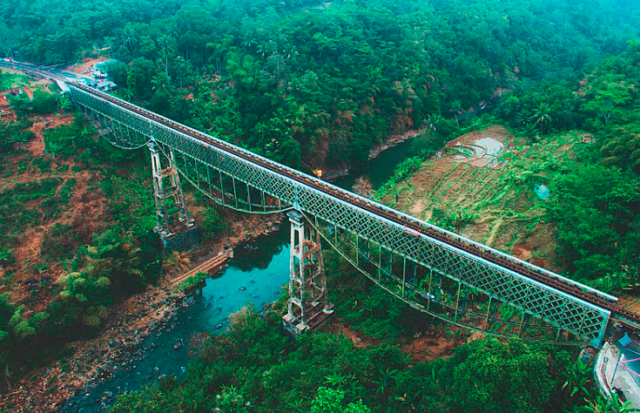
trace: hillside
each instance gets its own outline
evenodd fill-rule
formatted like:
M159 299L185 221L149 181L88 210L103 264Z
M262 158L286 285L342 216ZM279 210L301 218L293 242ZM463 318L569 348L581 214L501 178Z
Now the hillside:
M571 132L548 136L533 145L526 138L514 135L501 126L493 126L481 131L467 134L448 143L444 153L424 162L418 171L383 197L382 201L395 208L531 262L551 270L560 271L564 268L556 259L557 243L554 238L555 230L553 224L544 220L546 198L541 200L534 190L550 181L560 171L574 168L583 145L583 133ZM505 146L500 148L495 160L488 164L484 161L494 157L483 157L466 149L488 138L493 139Z
M17 96L8 95L10 119L0 125L0 310L3 316L0 322L0 361L9 377L15 378L20 368L37 366L63 348L69 340L90 336L100 331L110 316L110 307L133 294L143 292L150 283L164 285L164 278L177 275L202 259L215 254L225 246L231 246L271 229L279 219L243 215L226 211L218 211L210 200L185 186L187 202L199 228L200 245L188 254L164 253L153 230L156 222L148 152L141 150L129 152L113 148L97 135L90 123L70 106L67 98L58 94L57 87L47 82L32 80L20 74L4 72L0 77L6 96L12 89ZM38 350L46 343L47 351Z

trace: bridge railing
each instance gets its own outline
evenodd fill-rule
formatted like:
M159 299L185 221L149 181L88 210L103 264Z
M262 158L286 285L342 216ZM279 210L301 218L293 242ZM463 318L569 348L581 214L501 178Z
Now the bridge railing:
M484 294L488 299L485 328L458 320L454 322L474 328L485 329L492 311L492 301L506 303L521 314L522 320L530 316L540 319L559 329L598 345L603 338L610 312L583 300L426 235L410 230L405 226L355 205L355 200L374 203L261 157L237 147L227 150L231 145L122 101L71 85L72 100L98 118L102 124L111 124L110 130L124 142L129 136L143 136L135 144L148 139L174 152L178 169L193 182L207 175L201 171L215 171L277 199L280 203L302 211L320 226L326 239L331 239L331 234L350 233L350 246L340 251L343 256L350 256L345 249L359 247L360 240L374 246L382 257L384 250L400 258L402 271L388 271L389 277L394 279L395 287L386 286L387 290L420 310L434 314L429 308L433 299L418 282L406 273L407 264L425 268L439 280L448 280L457 286L456 315L457 319L461 291L469 290L476 294ZM371 271L362 271L373 280L385 286L380 277L383 262L379 262ZM428 302L414 299L409 291L422 291ZM409 216L410 220L426 227L438 228ZM434 291L441 287L429 284L428 291ZM323 188L334 190L338 197L326 192ZM399 213L377 203L376 207ZM490 250L509 259L514 259L498 251ZM448 235L474 243L455 234ZM134 131L133 135L121 132L124 130ZM567 281L582 288L589 289L572 281ZM552 277L561 277L550 272ZM357 251L355 257L362 256Z

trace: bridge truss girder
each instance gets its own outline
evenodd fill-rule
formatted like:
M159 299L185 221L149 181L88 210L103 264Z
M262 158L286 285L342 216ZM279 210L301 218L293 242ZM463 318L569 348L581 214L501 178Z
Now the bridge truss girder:
M70 85L74 102L108 132L107 139L116 146L130 149L143 146L151 139L161 148L170 148L175 155L176 168L184 178L217 202L234 209L254 213L270 213L293 209L303 212L327 242L361 271L380 286L417 309L458 325L499 335L522 334L541 339L549 335L575 338L600 346L611 312L438 240L416 232L385 218L279 173L270 168L287 168L261 157L268 167L262 166L175 129L187 130L195 135L222 145L230 144L147 111L147 117ZM326 188L342 192L347 199L357 198L370 204L375 203L293 170L288 170L295 176L314 181ZM405 217L424 227L436 228L413 217ZM491 251L508 259L515 259L499 252ZM502 328L495 327L499 315ZM544 271L527 263L519 262L537 270ZM379 254L374 259L370 251ZM257 156L238 148L243 153ZM452 237L463 238L449 232Z

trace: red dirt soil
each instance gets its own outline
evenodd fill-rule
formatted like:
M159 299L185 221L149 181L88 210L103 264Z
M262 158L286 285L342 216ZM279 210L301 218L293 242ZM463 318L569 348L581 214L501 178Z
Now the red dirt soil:
M97 64L101 63L108 60L107 58L103 57L96 58L86 58L82 60L82 63L73 65L67 69L70 70L74 73L82 75L87 75L90 68Z
M100 178L96 173L86 170L75 172L71 170L74 165L72 160L53 159L44 150L43 132L45 127L52 128L62 125L67 125L73 122L73 115L64 115L59 117L51 116L35 118L33 126L29 129L34 132L35 137L23 147L29 152L8 158L6 167L7 171L18 171L21 163L29 166L10 177L0 180L0 191L9 191L17 184L32 182L39 182L46 179L60 179L59 191L69 179L76 179L67 208L58 219L37 225L25 224L21 226L20 244L12 253L16 263L11 269L14 274L9 294L14 302L21 302L30 296L30 287L24 283L33 279L39 280L44 274L56 279L63 275L63 264L54 262L42 273L36 270L41 265L42 242L47 230L56 224L70 225L74 233L80 234L83 239L100 230L106 212L102 194L94 188L90 188L90 183L95 182ZM33 158L44 158L53 160L53 172L42 172L31 164ZM43 291L43 296L29 305L29 311L41 311L48 305L47 293ZM67 172L55 172L55 165L67 165ZM24 204L23 208L36 209L36 205ZM7 269L0 269L0 276L4 277Z

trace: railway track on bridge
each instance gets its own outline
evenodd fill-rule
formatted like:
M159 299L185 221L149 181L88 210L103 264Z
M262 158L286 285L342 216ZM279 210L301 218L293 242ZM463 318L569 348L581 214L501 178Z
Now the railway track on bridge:
M419 234L425 235L493 263L563 292L579 298L587 302L610 311L625 320L640 324L640 314L629 311L595 293L585 291L577 286L564 282L560 279L549 276L517 262L498 255L489 250L484 249L456 238L445 232L420 225L399 213L395 213L372 202L301 173L297 173L274 162L269 162L258 156L239 150L235 146L209 138L204 134L196 133L180 124L139 108L138 107L86 86L74 84L74 86L155 121L251 162L329 195L385 218Z
M409 233L417 237L421 234L494 264L508 269L518 274L564 293L611 312L613 316L621 322L635 328L640 324L640 314L627 310L615 302L615 298L592 289L583 288L567 279L547 274L543 270L526 264L497 251L457 236L444 230L422 223L398 212L307 175L293 170L222 141L216 140L203 133L195 131L183 125L119 99L56 74L33 68L29 70L39 76L50 78L68 83L75 87L118 106L159 123L165 126L252 163L293 180L330 196L374 214L403 227ZM30 68L19 67L25 71Z

